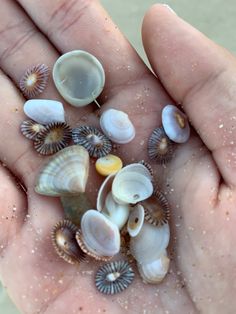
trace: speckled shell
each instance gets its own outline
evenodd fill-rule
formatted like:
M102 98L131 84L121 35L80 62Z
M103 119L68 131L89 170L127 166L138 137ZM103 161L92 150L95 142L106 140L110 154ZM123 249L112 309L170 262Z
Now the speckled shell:
M95 56L85 51L81 50L76 50L65 53L61 56L56 62L53 68L53 79L56 87L59 92L64 99L70 104L76 107L81 107L86 105L94 101L99 95L102 91L104 87L105 81L105 73L102 65Z

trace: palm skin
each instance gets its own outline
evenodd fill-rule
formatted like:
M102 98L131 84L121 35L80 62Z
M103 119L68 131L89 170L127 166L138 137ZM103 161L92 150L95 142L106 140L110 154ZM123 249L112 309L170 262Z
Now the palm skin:
M234 298L236 257L233 248L235 240L235 179L234 173L235 99L234 86L235 60L226 52L212 43L164 7L159 5L153 6L145 17L143 27L143 42L152 67L165 88L166 92L158 80L143 64L96 1L39 1L21 0L17 1L29 15L29 19L15 1L2 0L0 36L0 65L3 71L0 77L1 103L1 133L6 134L0 142L0 158L4 164L0 172L1 178L1 254L0 267L2 280L12 298L22 313L125 313L223 313L230 314L235 312L236 304ZM197 133L193 130L189 143L179 146L172 162L165 167L153 165L158 184L166 193L172 208L171 230L172 238L169 251L172 259L169 273L163 283L156 286L143 284L137 276L131 287L121 294L110 297L102 297L94 288L94 274L99 264L89 259L78 267L67 264L56 255L51 245L50 234L52 226L64 216L58 199L37 195L33 189L35 177L46 158L39 157L33 150L30 142L23 138L19 132L19 125L25 118L22 109L24 100L14 85L28 66L41 62L52 66L59 54L74 49L84 49L96 55L103 62L107 76L107 84L99 101L103 108L114 107L128 112L137 130L136 138L131 144L117 147L117 153L126 164L147 158L146 149L147 139L154 128L160 125L160 114L162 106L171 101L169 94L176 103L181 103ZM92 105L79 110L65 104L67 120L73 127L82 123L97 125L99 112ZM94 204L97 190L101 182L91 163L91 173L86 191ZM51 80L42 98L60 99ZM26 187L27 193L21 190L13 175L19 178ZM34 22L46 37L33 27ZM15 17L13 24L11 16Z

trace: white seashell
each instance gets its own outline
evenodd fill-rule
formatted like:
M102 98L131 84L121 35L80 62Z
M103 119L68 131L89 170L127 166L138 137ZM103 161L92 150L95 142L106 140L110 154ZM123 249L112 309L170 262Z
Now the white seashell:
M58 101L53 100L39 99L32 99L27 101L26 101L24 105L24 113L30 118L38 123L43 124L48 124L54 122L65 122L64 109L62 103Z
M161 256L163 251L167 248L169 242L170 236L170 232L168 224L158 227L152 225L144 222L143 226L142 226L141 230L136 237L132 237L130 241L130 251L139 264L149 263L157 259Z
M101 128L104 133L109 139L115 143L123 144L128 143L134 139L135 135L135 129L127 114L124 112L119 110L113 109L108 109L102 113L100 120L100 124Z
M107 196L111 190L112 186L112 183L114 179L115 175L115 173L112 173L105 179L100 187L99 192L98 190L97 202L96 207L97 205L97 210L100 211L104 210L105 206L105 201L107 197Z
M142 205L138 204L137 204L130 214L129 217L127 227L128 232L131 237L136 237L141 230L142 227L144 222L144 209Z
M62 150L55 154L41 171L37 179L35 191L40 194L52 196L60 196L64 194L77 194L85 191L88 176L89 168L89 156L87 150L81 146L77 145L73 145Z
M82 217L81 224L81 230L84 243L88 250L93 253L99 256L112 256L118 253L120 249L120 235L118 227L99 212L91 209L86 212Z
M140 173L136 172L122 171L117 173L112 184L112 191L113 197L115 201L122 204L127 203L134 204L139 202L151 196L153 192L153 186L151 180L144 175Z
M126 204L117 204L113 198L111 191L107 196L105 202L105 206L103 210L100 212L104 215L111 221L115 224L116 224L119 229L121 230L126 223L129 217L130 211L130 206Z
M102 91L104 87L105 81L105 75L104 70L101 64L96 57L89 53L85 51L81 50L75 50L64 54L57 60L53 68L53 79L57 89L61 95L67 102L76 107L81 107L86 105L94 101L99 95Z
M190 129L188 121L187 116L175 106L171 105L168 105L163 108L162 113L162 124L165 132L168 137L173 141L177 143L184 143L189 139L190 133Z
M122 168L119 172L119 174L126 172L133 172L138 173L143 175L148 179L151 181L153 180L153 177L150 172L143 164L137 163L132 163Z
M138 264L138 269L141 276L145 282L153 284L159 283L163 280L167 273L169 268L170 260L167 255L166 249L165 251L164 249L164 253L157 259L151 262L143 264Z

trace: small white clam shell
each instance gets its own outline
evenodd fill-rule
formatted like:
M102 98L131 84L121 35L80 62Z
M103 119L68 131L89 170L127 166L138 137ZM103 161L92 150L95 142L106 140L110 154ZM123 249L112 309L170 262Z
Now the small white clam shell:
M100 120L100 124L101 128L108 138L115 143L122 144L128 143L134 139L135 135L135 129L127 114L124 112L119 110L113 109L108 109L102 113Z
M163 280L167 273L169 268L170 260L167 255L167 253L165 249L163 253L158 259L148 263L139 264L138 262L138 269L140 274L144 281L148 283L155 284L159 283Z
M115 224L116 224L119 229L121 230L126 223L129 217L130 211L130 206L126 204L117 204L113 198L111 191L107 196L105 202L105 206L101 213L103 214L111 221Z
M114 179L115 175L115 173L112 173L105 179L100 187L99 192L98 190L97 202L96 207L97 205L97 210L100 211L104 210L105 206L105 201L107 197L107 196L111 190L112 186L112 183Z
M57 60L53 68L53 79L57 89L61 95L67 102L76 107L81 107L86 105L94 101L99 95L102 91L104 87L105 81L105 75L104 70L101 64L97 58L91 54L85 51L79 50L75 50L64 54Z
M151 181L152 181L153 177L150 172L143 164L137 163L132 163L122 168L119 172L119 174L126 172L133 172L138 173L143 175L148 179Z
M142 227L144 222L144 209L142 205L138 204L137 204L133 210L131 212L129 216L127 227L128 232L131 237L136 237L141 230Z
M171 105L168 105L163 108L162 113L162 124L165 132L168 137L173 141L177 143L184 143L189 139L190 133L190 129L188 121L187 116L175 106Z
M148 263L153 261L159 258L164 250L167 248L169 242L170 236L170 232L168 223L160 227L157 227L147 223L144 223L140 231L136 237L132 237L130 241L130 251L139 264Z
M89 251L99 256L112 256L118 253L120 249L120 235L118 227L103 215L99 212L91 209L86 212L82 217L81 223L81 227L82 235L84 243Z
M38 123L46 125L47 124L54 122L65 122L64 109L62 103L58 101L53 100L39 99L32 99L27 101L26 101L24 105L24 113L30 118Z
M55 154L44 167L41 171L38 177L36 182L35 191L40 194L52 196L60 196L66 194L73 194L84 193L87 181L89 169L89 156L87 150L81 146L77 145L73 145L62 150Z

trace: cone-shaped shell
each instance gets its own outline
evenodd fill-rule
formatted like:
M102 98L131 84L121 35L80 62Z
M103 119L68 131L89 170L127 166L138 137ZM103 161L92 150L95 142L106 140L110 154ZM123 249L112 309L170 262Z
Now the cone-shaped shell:
M57 60L53 68L53 79L57 89L61 95L67 102L76 107L81 107L86 105L94 101L99 95L102 91L105 83L105 75L104 70L101 64L96 57L89 53L85 51L79 50L75 50L64 54Z
M118 253L120 249L120 235L119 230L116 225L109 220L103 215L99 212L91 209L86 212L83 216L81 222L81 230L84 243L88 250L94 253L99 256L112 256Z
M144 209L142 205L138 204L137 204L133 210L131 212L128 220L127 229L131 237L136 237L141 230L142 227L144 222Z
M151 262L157 259L161 256L163 251L167 248L169 242L170 236L169 224L162 225L164 226L158 227L154 226L148 223L144 223L141 230L136 237L132 237L130 241L130 249L131 253L140 264L147 263Z
M88 176L89 168L89 157L88 153L84 147L78 145L74 145L66 148L60 151L53 156L46 165L41 171L38 177L36 182L35 191L40 194L52 196L60 196L64 194L77 194L85 191Z

